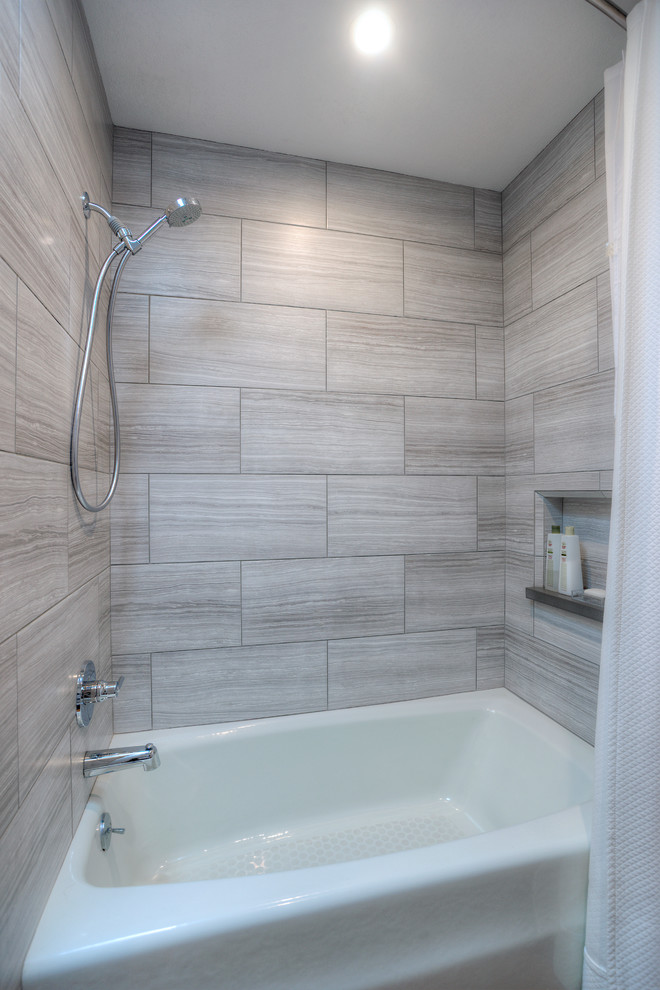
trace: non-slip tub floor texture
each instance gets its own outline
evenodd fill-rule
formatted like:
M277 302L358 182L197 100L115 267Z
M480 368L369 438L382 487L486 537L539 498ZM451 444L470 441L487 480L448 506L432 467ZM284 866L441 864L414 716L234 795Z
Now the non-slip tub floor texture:
M443 802L441 808L436 805L417 808L414 816L407 810L360 823L353 818L333 823L316 824L270 834L251 836L168 861L161 865L153 880L161 883L241 877L309 868L350 861L439 844L477 834L482 831L464 811L448 802Z

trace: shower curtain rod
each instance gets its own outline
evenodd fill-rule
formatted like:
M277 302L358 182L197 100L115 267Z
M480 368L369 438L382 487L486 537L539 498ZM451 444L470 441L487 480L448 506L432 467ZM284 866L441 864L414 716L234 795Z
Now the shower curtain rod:
M602 12L616 23L626 31L626 13L608 0L588 0L586 1Z

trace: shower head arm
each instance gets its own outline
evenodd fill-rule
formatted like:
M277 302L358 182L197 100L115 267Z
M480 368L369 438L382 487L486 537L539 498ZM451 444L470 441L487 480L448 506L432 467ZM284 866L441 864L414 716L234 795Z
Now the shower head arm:
M141 246L167 222L167 214L163 214L140 235L136 239L137 243Z
M99 213L104 217L114 234L120 239L121 243L115 248L114 253L118 255L122 250L127 249L133 254L140 250L142 245L139 240L134 238L131 231L126 227L115 217L98 204L91 202L88 193L85 192L82 197L83 211L85 217L89 219L92 211Z

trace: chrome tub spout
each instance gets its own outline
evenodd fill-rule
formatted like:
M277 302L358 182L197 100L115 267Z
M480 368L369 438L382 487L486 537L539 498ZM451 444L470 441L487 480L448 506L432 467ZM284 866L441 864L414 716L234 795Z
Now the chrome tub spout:
M93 752L86 752L83 761L83 776L87 778L117 771L130 766L140 765L146 771L156 770L160 765L160 759L155 745L150 742L140 747L126 747Z

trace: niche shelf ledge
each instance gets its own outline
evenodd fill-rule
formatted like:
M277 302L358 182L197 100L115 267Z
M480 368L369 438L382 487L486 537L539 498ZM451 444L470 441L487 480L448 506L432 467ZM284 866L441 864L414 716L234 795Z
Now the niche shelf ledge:
M539 587L527 587L525 590L526 598L568 612L592 619L599 622L603 622L604 606L594 600L582 597L576 598L564 595Z

